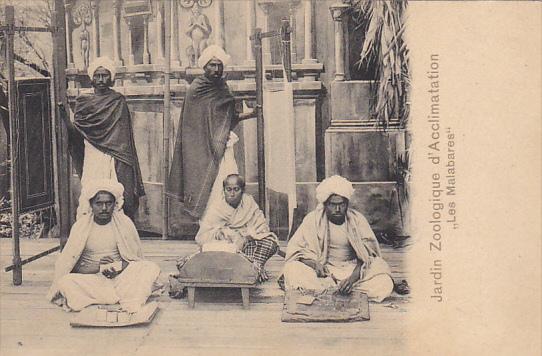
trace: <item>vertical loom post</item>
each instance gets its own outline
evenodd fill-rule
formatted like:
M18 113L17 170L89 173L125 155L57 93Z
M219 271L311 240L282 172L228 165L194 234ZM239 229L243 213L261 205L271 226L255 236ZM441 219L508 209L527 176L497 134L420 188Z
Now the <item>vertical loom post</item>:
M67 241L70 232L72 211L71 202L71 192L70 177L71 173L70 164L70 159L68 151L68 135L67 126L60 117L58 105L54 105L56 125L57 169L58 214L59 218L60 238L60 246L63 248ZM54 93L55 101L63 103L68 111L68 104L66 98L66 75L65 71L67 66L66 31L64 0L55 0L52 23L54 30L52 34L53 44L53 67Z
M6 6L5 11L5 19L8 28L6 32L6 53L8 69L8 81L10 134L10 172L11 194L12 228L13 258L12 256L13 270L13 285L22 285L22 268L20 254L19 227L19 201L17 182L18 167L17 166L17 159L18 145L16 119L17 112L16 105L17 105L14 60L14 6Z
M264 126L263 103L263 77L264 73L263 69L262 42L261 29L256 28L252 37L252 39L256 70L255 76L256 86L256 103L259 108L257 114L257 123L258 171L258 191L259 205L261 210L267 213L265 191L265 169Z
M165 59L164 82L164 101L163 124L163 156L162 167L163 179L162 202L162 239L166 240L168 237L169 213L169 209L167 193L167 189L169 169L169 144L170 126L170 106L171 102L170 89L171 54L171 7L168 2L164 8L165 26Z

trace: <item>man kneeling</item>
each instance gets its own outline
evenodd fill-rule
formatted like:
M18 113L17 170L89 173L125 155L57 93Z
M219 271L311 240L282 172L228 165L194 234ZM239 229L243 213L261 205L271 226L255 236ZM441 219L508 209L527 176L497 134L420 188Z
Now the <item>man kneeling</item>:
M196 242L200 245L202 251L221 250L232 252L242 252L254 265L259 273L259 280L264 281L268 279L264 267L267 260L275 254L278 248L278 240L275 234L271 232L262 212L252 197L244 192L245 188L245 182L242 177L237 174L232 174L227 176L223 182L224 199L209 206L208 210L200 224L200 228L195 238Z
M83 186L79 203L77 220L71 230L69 239L55 265L55 278L47 296L48 300L69 310L78 311L92 304L120 304L121 309L131 313L137 312L145 303L160 272L159 266L152 262L144 260L138 233L132 221L122 212L123 198L123 187L120 183L108 180L95 180Z
M349 294L355 289L365 293L371 300L380 302L392 293L393 287L389 266L382 258L377 240L369 224L363 215L354 209L349 208L349 201L354 191L351 183L343 177L334 176L324 180L316 189L316 197L319 203L316 209L308 214L288 244L284 269L285 289L302 289L320 292L329 287L336 288L343 294Z

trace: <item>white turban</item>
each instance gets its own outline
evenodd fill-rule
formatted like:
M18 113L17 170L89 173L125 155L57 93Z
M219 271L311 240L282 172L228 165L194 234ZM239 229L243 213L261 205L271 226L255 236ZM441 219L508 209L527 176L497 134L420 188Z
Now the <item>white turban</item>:
M108 57L103 56L105 57L99 57L92 61L89 65L87 69L88 77L92 80L94 73L98 67L102 67L110 71L111 75L111 78L113 81L116 73L116 67L114 62Z
M316 197L318 202L322 204L333 194L339 195L349 200L353 194L354 190L351 182L344 178L337 175L335 175L325 179L320 183L316 189Z
M231 57L219 46L215 45L211 45L206 48L201 54L197 62L198 66L199 67L203 68L213 57L219 60L223 63L224 67L228 65L231 59Z
M81 217L92 213L92 209L90 205L90 200L100 191L105 191L111 193L115 198L115 205L114 212L118 212L121 211L124 201L123 195L124 189L123 185L115 180L103 179L98 179L96 180L85 180L82 184L82 188L79 200L79 205L77 209L77 220Z

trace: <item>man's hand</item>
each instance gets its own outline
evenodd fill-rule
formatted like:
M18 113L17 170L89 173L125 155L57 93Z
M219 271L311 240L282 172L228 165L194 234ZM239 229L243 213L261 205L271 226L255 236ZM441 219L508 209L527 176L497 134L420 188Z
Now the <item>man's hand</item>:
M327 267L328 266L323 265L318 262L315 262L315 268L314 268L318 277L320 278L324 278L328 276L329 275L329 271Z
M241 121L253 118L255 118L259 115L257 114L262 111L262 106L260 105L256 105L254 109L250 112L246 113L242 113L238 114L238 120Z
M304 259L300 259L300 263L301 262L315 270L317 277L321 278L325 278L329 275L329 271L327 267L320 263L314 260Z
M64 122L68 127L69 130L73 125L72 119L68 113L67 109L63 102L57 102L57 105L59 109L59 115Z
M110 279L115 277L122 272L125 264L123 260L123 267L119 270L116 269L112 266L102 270L102 274L106 277ZM110 256L106 256L100 259L100 265L105 265L110 264L115 262L113 258Z
M247 240L245 237L239 236L233 242L236 247L236 249L241 252Z
M221 229L219 235L219 236L223 237L219 239L223 240L228 241L228 242L235 243L236 240L241 237L241 236L240 232L227 226Z
M356 271L357 267L352 274L347 278L341 281L338 286L338 289L341 294L349 294L352 292L354 284L360 279L360 275L359 271L360 270Z
M59 109L59 112L63 119L66 119L68 116L66 108L63 102L58 102L57 105Z
M252 227L249 227L241 231L241 235L246 238L249 239L254 239L254 238L257 234L256 230Z
M350 277L343 280L339 283L338 288L339 292L342 294L349 294L352 292L353 286L356 281L350 276Z

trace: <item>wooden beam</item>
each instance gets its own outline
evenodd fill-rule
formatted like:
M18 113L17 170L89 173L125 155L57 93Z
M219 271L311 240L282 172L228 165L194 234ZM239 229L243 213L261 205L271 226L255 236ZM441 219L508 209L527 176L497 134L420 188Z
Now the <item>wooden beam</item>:
M251 36L253 47L255 62L255 66L256 72L255 76L256 86L256 105L261 108L257 112L257 146L258 152L257 156L258 166L258 196L260 209L267 215L266 196L265 161L265 154L264 125L263 102L263 79L264 74L263 65L262 42L262 33L260 28L255 28L253 36Z
M58 105L55 105L55 115L57 147L57 171L58 197L57 195L60 233L60 244L62 248L67 241L69 234L71 222L70 220L71 214L70 198L71 194L70 177L71 173L69 161L68 144L68 133L66 124L61 120ZM64 0L54 0L54 7L52 23L56 30L53 33L53 68L54 90L54 96L57 102L62 102L67 109L68 107L66 93L67 85L65 72L67 64L65 17Z
M5 18L7 26L6 35L6 57L8 69L8 83L10 134L10 160L11 198L13 254L12 258L13 266L13 285L22 285L22 267L20 255L19 226L19 199L17 183L18 165L17 166L18 150L18 139L17 130L18 130L16 117L17 113L17 90L15 80L14 55L14 6L6 6L5 11Z
M169 209L167 193L167 189L169 170L169 142L171 114L170 108L171 104L170 85L171 59L171 7L169 3L166 3L164 14L165 19L165 59L164 82L164 100L163 123L163 155L162 166L163 178L162 201L162 239L165 240L168 238L169 214Z
M33 256L25 259L20 262L20 266L29 263L38 259L42 257L44 257L59 250L60 250L60 246L57 246L52 248ZM5 268L5 272L8 272L15 269L15 265L12 265Z

